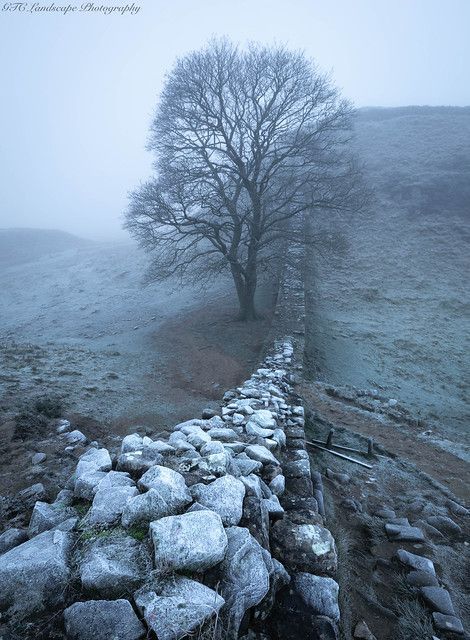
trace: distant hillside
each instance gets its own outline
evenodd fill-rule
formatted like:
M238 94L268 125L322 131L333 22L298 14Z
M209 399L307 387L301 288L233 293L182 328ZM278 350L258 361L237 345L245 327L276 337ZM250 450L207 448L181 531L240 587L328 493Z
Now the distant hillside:
M0 265L6 266L25 263L33 261L45 256L50 255L71 249L82 247L89 245L91 241L85 240L68 233L57 230L50 230L23 228L12 228L10 229L0 229Z
M401 107L397 108L366 108L358 110L356 121L357 148L360 158L367 164L367 172L380 195L405 208L412 214L425 214L470 215L470 107Z

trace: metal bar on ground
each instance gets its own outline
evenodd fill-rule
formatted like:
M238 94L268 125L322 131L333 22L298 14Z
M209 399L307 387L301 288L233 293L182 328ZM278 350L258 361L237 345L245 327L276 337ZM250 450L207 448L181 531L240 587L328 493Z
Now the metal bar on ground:
M333 450L320 445L313 442L305 441L307 445L309 445L321 450L329 453L336 456L349 461L360 465L366 468L370 469L374 468L372 466L363 462L345 455Z

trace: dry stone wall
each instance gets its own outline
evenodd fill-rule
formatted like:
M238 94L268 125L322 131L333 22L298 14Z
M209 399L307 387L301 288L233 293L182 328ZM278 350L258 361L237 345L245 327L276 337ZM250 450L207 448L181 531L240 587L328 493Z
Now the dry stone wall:
M185 638L320 639L337 639L338 607L338 586L334 579L337 561L335 541L323 522L323 500L320 474L311 473L305 442L303 405L294 388L303 363L303 297L294 266L287 265L279 295L278 311L271 335L273 347L255 373L238 388L225 393L219 416L206 410L202 417L176 425L168 440L155 440L135 434L124 437L118 455L93 445L80 458L71 479L52 504L37 500L27 532L9 529L0 539L0 607L9 637L64 637L75 640L134 640L152 636L162 640ZM58 428L65 447L80 434L65 422ZM291 329L292 337L279 337L286 327Z

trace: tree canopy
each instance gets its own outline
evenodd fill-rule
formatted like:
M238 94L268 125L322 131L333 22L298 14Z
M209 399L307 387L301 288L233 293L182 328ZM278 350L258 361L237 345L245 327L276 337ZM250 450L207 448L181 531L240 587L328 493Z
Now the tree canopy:
M152 255L151 278L163 279L173 274L186 278L200 278L225 269L232 274L240 305L240 318L256 318L254 298L259 274L269 268L278 257L284 242L306 242L309 237L303 230L302 219L315 212L350 211L361 205L360 175L349 152L351 105L341 97L328 75L322 73L300 52L291 51L284 47L252 45L242 49L226 40L213 40L202 50L190 53L179 60L168 75L152 124L148 147L155 155L155 176L132 193L126 219L126 227Z

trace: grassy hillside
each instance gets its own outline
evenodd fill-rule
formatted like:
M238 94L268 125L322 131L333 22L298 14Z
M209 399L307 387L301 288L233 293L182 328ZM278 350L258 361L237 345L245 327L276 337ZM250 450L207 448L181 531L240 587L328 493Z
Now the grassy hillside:
M13 228L9 229L0 229L0 265L5 266L31 262L39 258L58 253L70 249L80 248L90 244L90 241L85 240L68 233L57 230L31 229L26 228Z

